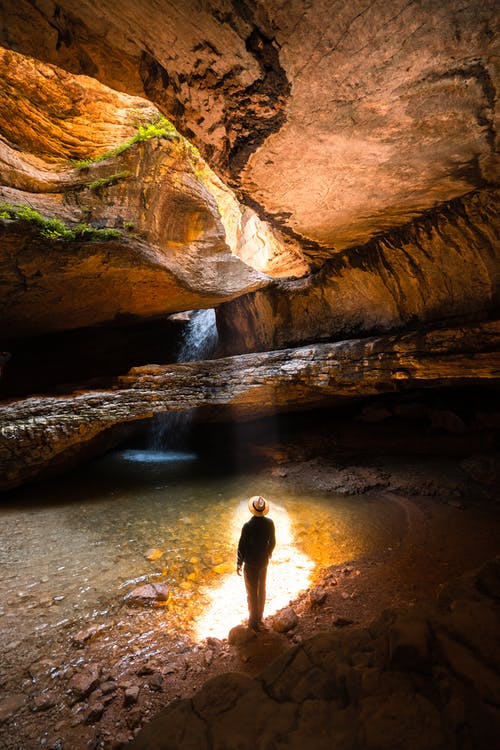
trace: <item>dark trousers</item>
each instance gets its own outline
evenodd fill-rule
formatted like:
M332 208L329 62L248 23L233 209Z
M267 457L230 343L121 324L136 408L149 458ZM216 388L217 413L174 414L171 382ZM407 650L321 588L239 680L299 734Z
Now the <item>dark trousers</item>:
M258 625L262 619L265 605L266 591L267 564L263 566L256 566L245 563L244 568L244 577L246 589L249 615L249 626Z

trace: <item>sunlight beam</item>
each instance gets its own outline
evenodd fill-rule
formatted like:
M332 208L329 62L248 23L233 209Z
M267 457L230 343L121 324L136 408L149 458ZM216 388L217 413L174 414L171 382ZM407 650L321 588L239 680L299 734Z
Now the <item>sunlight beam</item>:
M309 587L315 563L296 547L290 516L282 506L272 502L269 516L275 523L277 544L269 565L267 580L267 593L264 617L271 615L289 604L300 592ZM231 628L246 621L248 616L244 579L236 574L236 552L242 525L249 519L247 504L245 500L236 508L231 521L231 537L234 542L234 557L235 571L225 576L219 585L205 589L203 593L209 602L203 614L194 624L195 637L198 641L208 637L225 638Z

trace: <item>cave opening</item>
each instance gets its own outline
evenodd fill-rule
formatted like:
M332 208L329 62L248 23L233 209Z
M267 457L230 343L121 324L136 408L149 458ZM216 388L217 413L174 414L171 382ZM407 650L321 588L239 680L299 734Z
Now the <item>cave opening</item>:
M495 137L495 2L478 0L457 10L454 1L372 4L308 2L156 3L154 20L145 2L66 0L57 4L4 0L0 48L0 554L0 744L8 750L39 745L53 749L151 750L220 747L274 747L439 748L482 750L498 737L499 458L500 407L498 178ZM245 590L235 571L237 538L248 513L247 498L258 493L269 499L279 541L269 569L264 631L254 632L247 625Z

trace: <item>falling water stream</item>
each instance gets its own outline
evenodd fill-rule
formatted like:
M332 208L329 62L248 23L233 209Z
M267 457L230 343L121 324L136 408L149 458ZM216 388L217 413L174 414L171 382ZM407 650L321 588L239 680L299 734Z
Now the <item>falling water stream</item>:
M177 360L179 362L184 362L208 359L212 356L217 344L217 333L215 313L215 309L200 309L192 312L184 333ZM153 418L150 433L149 446L153 451L160 452L167 448L185 446L188 440L192 416L191 411L159 414Z
M68 475L9 493L0 510L0 683L16 693L32 664L49 657L54 663L54 677L81 667L83 657L74 643L91 628L97 628L100 659L116 674L126 674L154 656L179 655L207 637L225 638L232 627L244 621L247 615L244 586L235 569L237 543L242 525L249 517L246 499L257 492L268 497L277 532L277 545L269 570L265 616L273 614L309 586L320 568L379 554L398 541L406 528L403 509L391 500L296 492L277 477L227 473L227 469L203 462L196 454L180 450L189 427L190 414L168 414L154 419L153 439L146 447L116 451ZM179 356L180 361L210 358L217 342L213 309L192 314ZM134 606L128 595L139 585L162 582L169 587L168 601L150 606Z

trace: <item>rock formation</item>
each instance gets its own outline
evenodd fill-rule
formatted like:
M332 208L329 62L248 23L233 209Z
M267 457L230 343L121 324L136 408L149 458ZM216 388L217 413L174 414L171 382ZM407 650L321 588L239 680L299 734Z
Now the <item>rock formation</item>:
M224 674L209 681L190 699L174 702L139 733L134 741L125 746L131 750L183 750L187 747L203 750L214 747L237 747L246 750L267 743L269 747L329 749L333 747L366 750L374 748L420 750L424 748L458 750L465 740L470 747L485 748L495 743L499 728L498 670L500 663L498 643L500 572L498 558L459 582L444 589L439 598L428 610L388 610L368 628L341 633L332 629L293 647L255 679L236 673Z
M236 421L308 409L359 404L359 413L350 444L359 450L375 424L414 415L420 404L396 403L397 396L425 391L432 431L488 436L479 445L495 448L496 413L466 422L443 406L443 393L496 392L500 380L499 271L496 95L498 83L495 0L393 0L383 3L348 0L234 0L149 3L139 0L3 0L0 15L0 349L9 351L20 374L18 386L2 394L31 394L0 405L0 491L61 471L126 440L141 421L169 411L195 410L199 421ZM498 564L470 579L464 589L443 591L439 608L425 613L391 612L367 630L325 634L294 648L256 680L235 674L218 678L190 700L176 703L137 738L132 748L233 746L246 747L439 748L492 747L498 735ZM174 364L179 322L172 324L169 314L218 307L219 359ZM61 386L67 375L48 373L37 382L38 353L57 339L54 370L65 356L75 360L64 373L90 379L77 387ZM473 480L496 483L493 454L466 459ZM96 686L94 673L74 675L70 695L87 695ZM0 720L8 720L25 699L15 695L0 706ZM35 698L35 711L55 705L50 693ZM137 703L139 687L125 687L126 706ZM87 721L100 722L105 703L96 702ZM57 395L32 395L57 385ZM330 433L327 448L336 449L337 434ZM315 460L317 443L311 441L309 457ZM374 469L366 481L379 487ZM277 450L270 439L260 450ZM165 335L160 349L150 341Z
M342 0L280 3L202 3L192 0L156 7L153 24L149 4L127 0L101 0L98 11L90 0L62 0L58 4L7 0L3 5L3 46L91 77L121 91L150 98L200 150L213 166L278 225L311 241L310 252L313 257L324 248L343 248L364 243L374 235L405 223L420 212L495 180L496 2L488 0L457 7L455 0L410 2L395 0L385 5Z
M493 189L469 194L415 220L402 229L387 234L362 247L344 251L326 263L319 272L300 280L275 282L272 286L238 298L218 308L218 326L223 348L226 353L274 349L297 345L307 341L333 340L411 327L452 324L456 321L480 320L494 313L500 302L500 235L498 231L498 191Z
M154 365L132 369L128 375L119 379L114 390L75 393L64 397L33 397L0 407L1 422L0 439L1 488L6 489L68 464L79 454L87 455L90 442L112 427L145 418L157 413L198 408L204 409L204 417L248 419L274 413L341 403L349 398L357 398L408 388L422 388L486 384L498 387L500 366L498 351L500 331L498 322L490 322L466 329L449 329L312 346L266 353L250 354L203 362L189 362L168 366Z
M0 148L0 211L2 289L0 337L9 338L110 322L122 315L136 320L201 307L209 307L242 292L269 283L265 274L304 273L309 269L297 242L285 242L249 208L240 206L233 193L215 175L197 153L168 123L165 131L158 110L143 99L119 94L87 77L71 75L54 66L5 50L0 58L0 74L6 95L2 103L4 118ZM71 228L112 229L85 242L83 237L71 238L40 224L55 217ZM41 215L24 212L21 220L9 207L25 207Z

